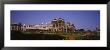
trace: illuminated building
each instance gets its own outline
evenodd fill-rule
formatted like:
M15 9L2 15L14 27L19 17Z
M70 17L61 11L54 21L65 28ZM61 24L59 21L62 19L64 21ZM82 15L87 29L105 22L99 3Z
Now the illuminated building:
M43 24L45 23L33 25L19 24L12 24L11 26L11 30L17 30L24 31L35 30L39 30L37 29L42 30L48 30L54 32L74 32L75 31L75 27L74 24L69 23L71 22L65 22L64 19L60 18L56 18L52 20L51 23L49 23Z

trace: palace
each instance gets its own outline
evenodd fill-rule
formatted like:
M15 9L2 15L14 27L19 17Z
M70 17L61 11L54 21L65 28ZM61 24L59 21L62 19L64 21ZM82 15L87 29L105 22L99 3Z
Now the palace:
M42 30L46 30L54 32L60 32L58 31L63 32L74 32L75 31L75 27L74 24L73 24L69 22L65 22L65 20L61 18L56 18L52 20L51 23L46 24L48 23L45 24L41 23L43 24L32 25L20 24L22 23L15 24L11 24L11 30L24 31L35 30L39 30L37 29Z

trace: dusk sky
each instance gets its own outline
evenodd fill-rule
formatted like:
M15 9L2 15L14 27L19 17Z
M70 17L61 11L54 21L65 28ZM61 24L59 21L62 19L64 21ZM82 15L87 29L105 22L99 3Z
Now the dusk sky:
M20 22L24 24L38 24L45 23L43 24L50 23L54 18L61 17L62 18L67 22L73 23L75 25L76 29L82 29L89 30L87 29L92 30L96 29L97 26L100 26L100 11L98 10L93 10L95 11L91 10L90 11L88 10L12 10L11 13L11 23L19 23Z

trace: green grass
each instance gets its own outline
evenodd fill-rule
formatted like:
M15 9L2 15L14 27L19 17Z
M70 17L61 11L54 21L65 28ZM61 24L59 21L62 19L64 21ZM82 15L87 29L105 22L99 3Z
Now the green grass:
M79 32L81 31L67 33L63 32L54 32L54 35L53 32L45 31L39 32L35 31L37 32L29 31L27 32L21 32L22 34L30 36L29 35L29 34L35 36L36 35L37 37L40 33L41 35L39 36L43 35L46 35L47 38L47 35L52 37L53 36L55 35L56 36L66 37L62 40L70 40L68 39L70 36L74 36L75 38L75 40L85 40L89 38L92 39L98 39L99 41L100 37L100 35L99 37L100 33L94 32L93 33L94 35L92 37L82 36L85 35L85 32ZM44 33L53 33L51 34L42 34ZM20 32L20 31L19 30L19 32ZM44 36L42 36L42 37L43 37Z

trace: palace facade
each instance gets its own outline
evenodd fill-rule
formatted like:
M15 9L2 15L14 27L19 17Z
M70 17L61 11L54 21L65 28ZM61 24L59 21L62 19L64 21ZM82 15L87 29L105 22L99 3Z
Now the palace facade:
M42 24L32 25L20 24L22 23L15 24L11 24L11 30L18 30L22 31L35 30L39 30L37 29L42 30L48 30L54 32L60 32L58 31L63 32L74 32L75 31L75 27L74 24L73 24L69 22L65 22L65 20L61 18L56 18L52 20L51 23L47 24Z

